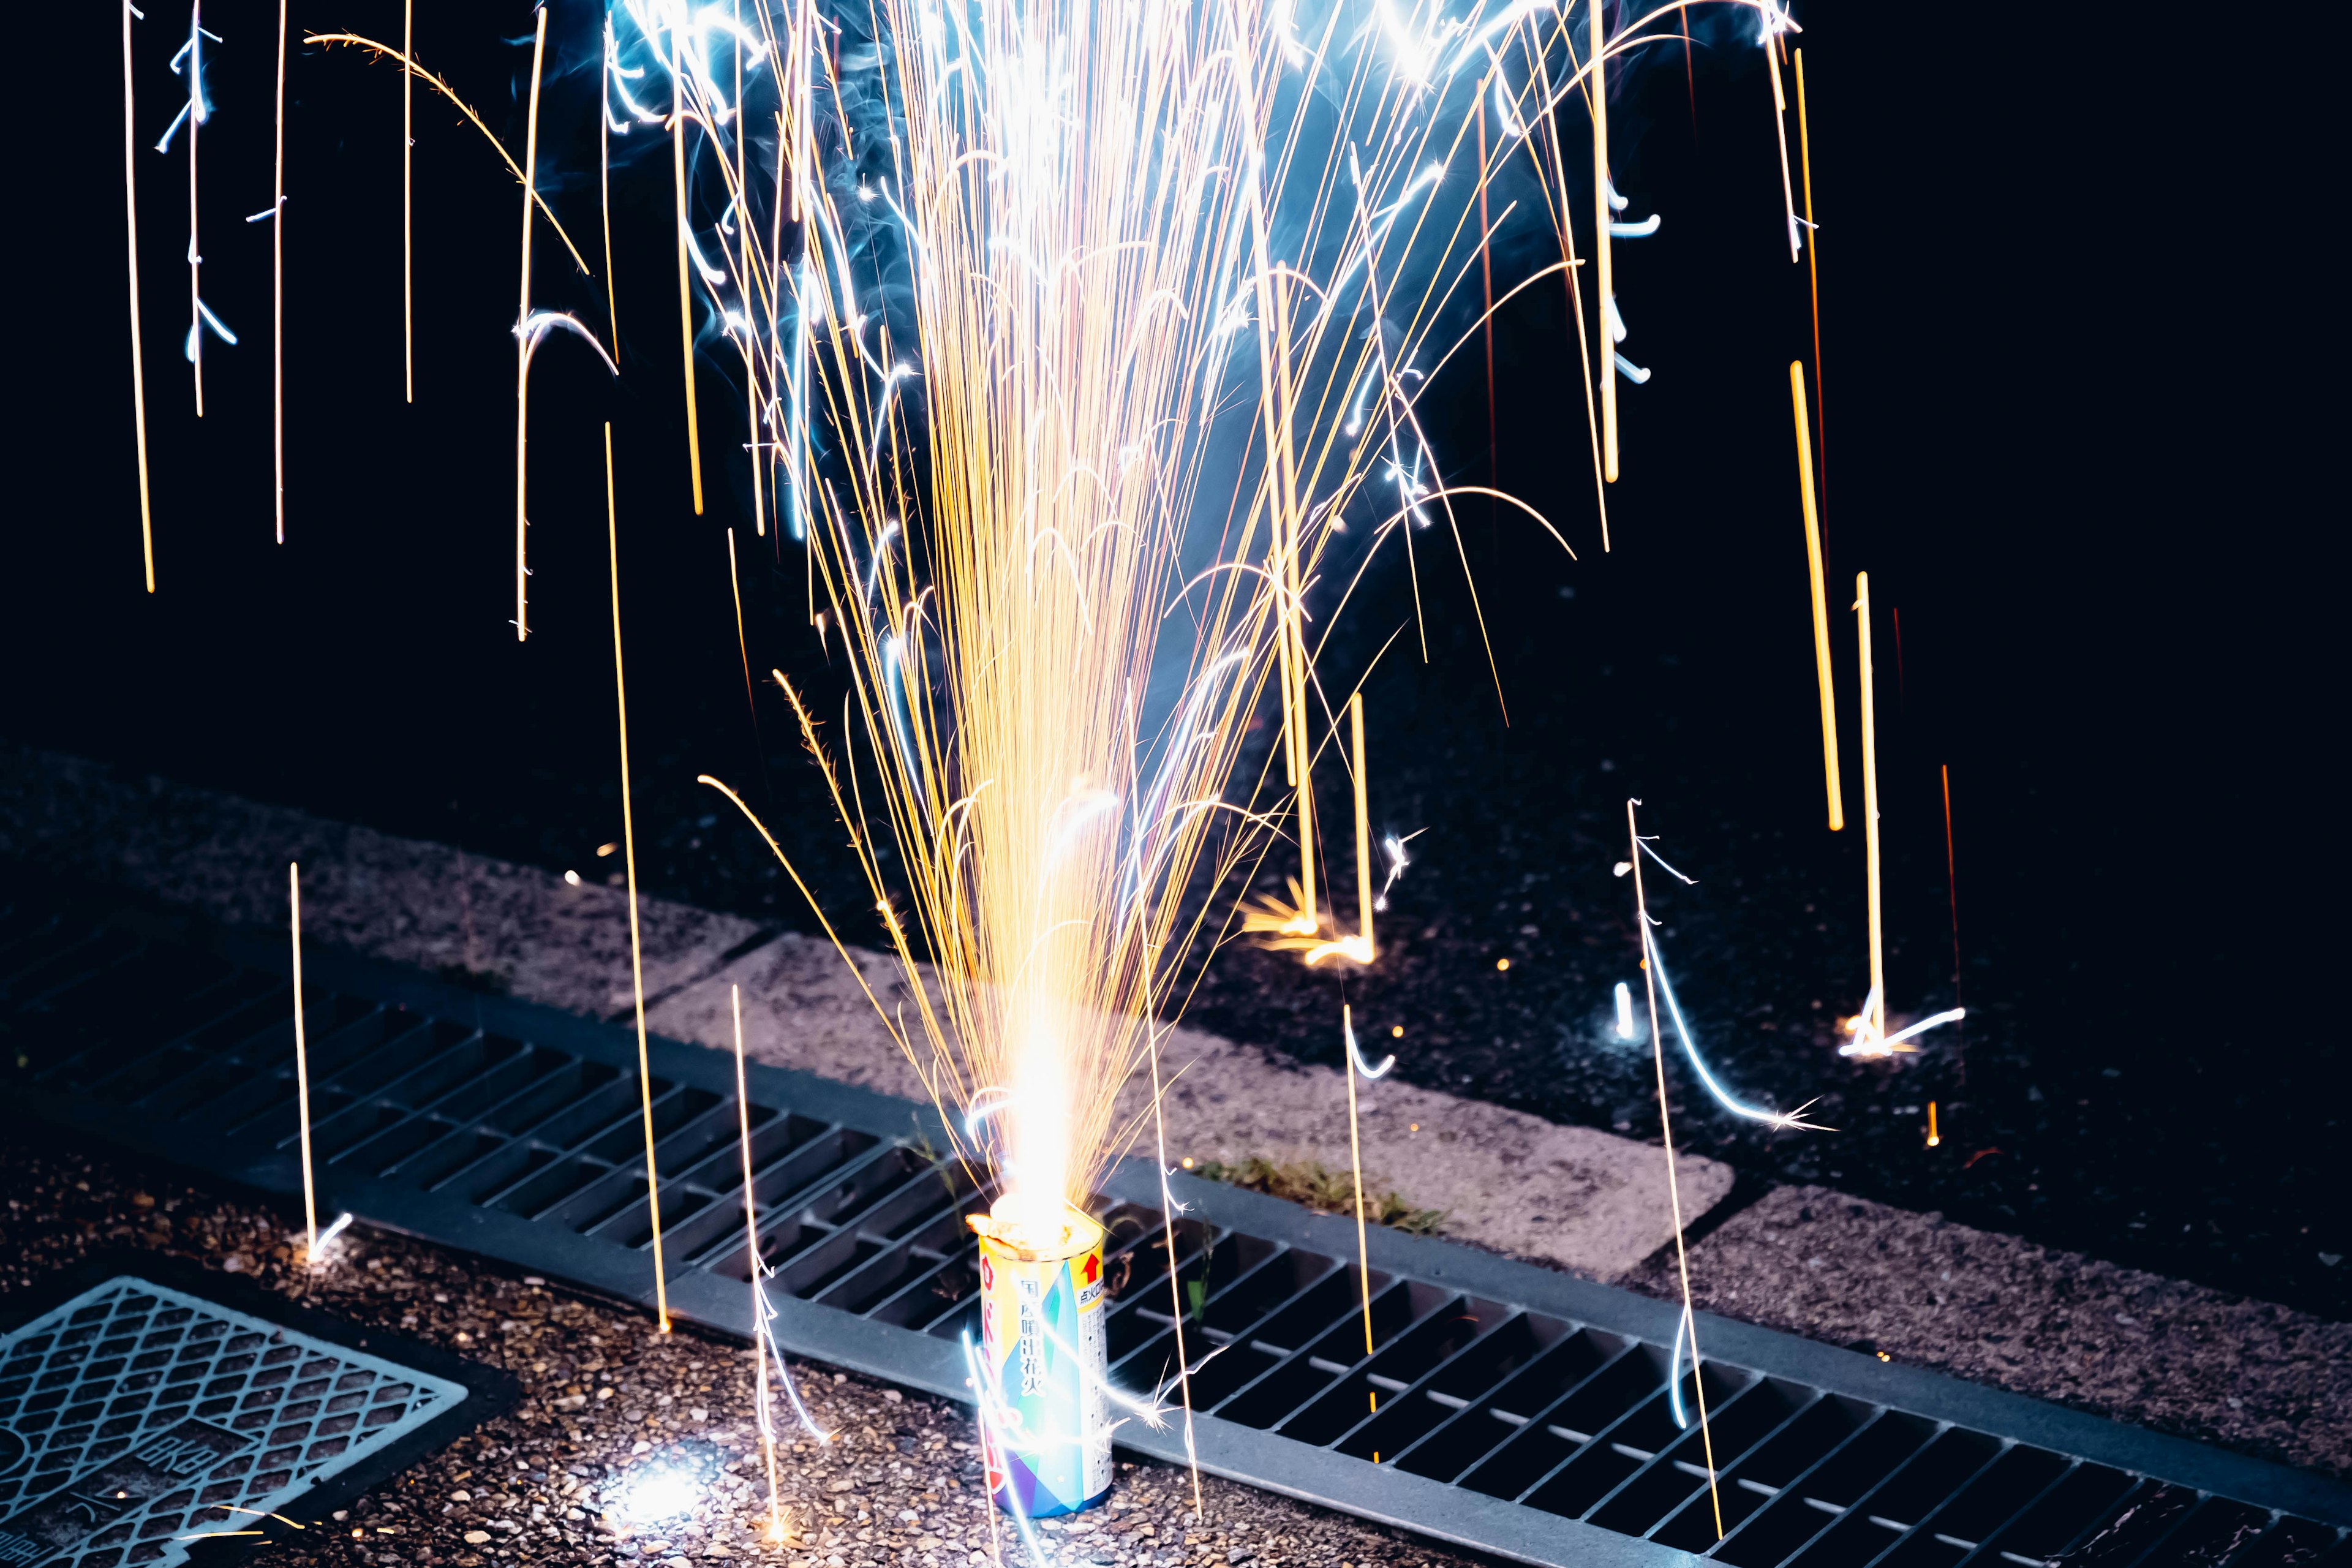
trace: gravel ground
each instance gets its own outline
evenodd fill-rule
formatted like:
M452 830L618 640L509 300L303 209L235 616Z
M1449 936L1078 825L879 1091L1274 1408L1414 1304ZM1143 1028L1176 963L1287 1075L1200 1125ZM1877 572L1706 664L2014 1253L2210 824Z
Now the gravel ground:
M359 1323L398 1331L505 1369L524 1385L519 1405L334 1514L331 1529L278 1536L268 1546L275 1562L473 1568L494 1563L685 1564L740 1558L797 1568L1021 1562L1019 1543L986 1500L969 1415L961 1406L799 1362L791 1370L830 1444L799 1434L780 1458L778 1490L788 1538L772 1543L753 1409L753 1365L745 1347L685 1331L661 1336L643 1316L393 1234L354 1229L317 1274L294 1268L289 1215L126 1163L28 1140L0 1148L0 1188L9 1194L0 1236L0 1300L95 1251L142 1247L247 1277L283 1295ZM1349 1518L1211 1478L1196 1520L1184 1472L1148 1461L1123 1462L1110 1504L1068 1521L1045 1521L1041 1535L1046 1564L1251 1564L1253 1568L1465 1568L1475 1561ZM704 1489L690 1514L633 1521L626 1500L647 1478L688 1474Z

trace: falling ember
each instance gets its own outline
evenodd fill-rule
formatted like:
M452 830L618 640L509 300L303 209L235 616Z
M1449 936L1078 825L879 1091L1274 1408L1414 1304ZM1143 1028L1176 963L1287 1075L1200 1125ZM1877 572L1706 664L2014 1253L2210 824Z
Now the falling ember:
M697 517L704 512L704 504L694 368L694 352L688 251L688 238L685 137L687 116L684 103L685 81L682 74L676 84L678 99L672 110L673 169L681 344L693 510Z
M1845 1025L1853 1038L1839 1047L1841 1055L1872 1058L1916 1049L1906 1042L1930 1029L1965 1018L1965 1009L1957 1007L1930 1016L1893 1034L1887 1032L1884 964L1881 863L1878 816L1871 617L1867 574L1857 574L1854 605L1858 626L1864 767L1869 952L1871 989L1857 1015Z
M1578 363L1589 368L1595 364L1583 296L1576 273L1584 264L1576 252L1567 165L1561 154L1559 131L1549 109L1557 101L1548 67L1539 52L1535 62L1535 78L1547 110L1531 121L1541 154L1536 157L1539 176L1549 174L1550 190L1546 205L1554 216L1554 235L1561 254L1560 267L1569 311L1575 322ZM1604 554L1612 549L1607 489L1609 475L1602 450L1602 422L1596 402L1596 377L1589 373L1577 378L1584 405L1596 510ZM1559 32L1564 44L1571 37L1564 26ZM1496 85L1499 100L1502 83L1498 70Z
M1656 995L1666 1003L1667 1015L1696 1077L1721 1108L1736 1116L1764 1124L1775 1130L1829 1131L1819 1124L1804 1120L1812 1104L1809 1101L1793 1111L1780 1112L1745 1103L1731 1094L1717 1079L1700 1053L1659 953L1656 936L1645 928L1647 955L1643 962L1643 972L1650 979ZM1643 850L1658 858L1644 844Z
M1315 800L1313 779L1315 747L1310 738L1307 707L1307 660L1302 630L1304 585L1300 570L1299 522L1295 498L1286 498L1275 528L1286 540L1279 552L1287 606L1282 621L1281 663L1292 779L1296 785L1296 829L1299 848L1299 910L1287 930L1292 935L1311 936L1318 931ZM1291 387L1286 316L1276 321L1282 339L1276 350L1278 369L1276 393L1268 417L1281 417L1286 434L1295 394ZM1276 283L1270 290L1277 303L1287 300L1287 288Z
M1818 479L1821 507L1826 510L1826 427L1824 373L1822 348L1818 268L1819 230L1814 221L1803 51L1799 47L1793 51L1800 136L1800 149L1811 321L1814 382L1813 391L1815 439L1819 449Z
M1937 1118L1937 1103L1931 1100L1927 1106L1927 1121L1926 1139L1926 1146L1930 1149L1938 1147L1941 1142Z
M1356 837L1355 841L1358 880L1359 948L1349 955L1359 963L1370 965L1376 960L1378 951L1374 932L1375 899L1372 890L1371 848L1369 825L1368 782L1362 698L1360 691L1350 695L1349 712L1352 751Z
M769 1344L768 1309L761 1280L764 1263L758 1238L757 1217L758 1204L754 1175L739 984L730 984L730 1008L733 1030L740 1143L743 1179L743 1205L746 1230L746 1258L751 1276L756 1373L757 1423L761 1434L769 1495L770 1519L768 1540L782 1542L787 1532L781 1509L767 1370Z
M175 71L184 68L190 91L179 122L186 124L189 214L188 265L191 323L186 342L191 366L196 417L203 418L205 412L203 365L204 330L209 314L202 300L198 179L198 133L210 110L203 90L204 40L208 37L201 22L201 0L193 0L188 40L173 64ZM167 131L157 150L167 149L172 132Z
M1905 710L1906 694L1905 667L1899 606L1890 606L1890 622L1894 634L1897 661L1898 681L1898 715Z
M1643 960L1664 1149L1666 1156L1667 1184L1683 1310L1675 1349L1678 1358L1684 1337L1688 1336L1711 1505L1717 1541L1723 1539L1724 1528L1696 1331L1683 1215L1680 1203L1664 1067L1664 1043L1658 1026L1657 1007L1659 968ZM1640 860L1647 849L1639 832L1634 811L1641 802L1629 797L1625 807L1630 846L1628 865L1636 896L1637 927L1647 948L1651 923ZM1676 1417L1680 1421L1680 1376L1678 1361L1669 1368L1668 1382Z
M1369 1256L1356 1082L1359 1074L1368 1079L1381 1079L1394 1065L1395 1058L1391 1056L1377 1068L1369 1068L1362 1058L1352 1026L1352 1008L1343 1004L1343 1038L1347 1058L1341 1072L1346 1084L1354 1209L1359 1247L1360 1302L1366 1357L1375 1354L1369 1266Z
M771 459L761 435L760 379L754 367L758 349L747 331L741 339L746 365L745 390L747 422L747 450L751 453L750 473L752 489L751 508L757 537L766 537L767 509L762 482ZM738 222L737 276L745 289L752 287L752 237L749 222ZM732 190L735 204L740 205L748 183L749 138L738 133L735 143L736 158ZM733 40L734 97L739 114L743 97L744 39L740 28L740 0L737 0L738 29Z
M522 174L525 189L521 218L520 301L515 331L518 353L516 387L515 487L516 634L519 643L528 637L527 489L528 376L532 347L530 322L531 248L539 102L548 14L543 6L537 10L525 155ZM610 484L609 425L607 428L608 502ZM618 634L616 597L615 613L616 657Z
M273 448L276 543L285 542L285 460L284 419L285 394L283 342L284 321L284 265L283 237L286 207L284 189L285 145L285 89L287 58L290 41L287 0L280 0L276 89L272 206L270 211L272 258Z
M1782 184L1787 236L1791 263L1798 261L1801 246L1801 231L1795 211L1786 134L1787 104L1780 76L1780 31L1794 26L1784 12L1776 9L1771 0L1767 0L1763 7L1765 28L1762 40L1767 58L1773 101L1775 127Z
M1162 1242L1171 1263L1168 1278L1178 1385L1184 1420L1185 1451L1192 1484L1195 1519L1203 1515L1202 1491L1195 1443L1190 1364L1186 1358L1185 1331L1186 1305L1176 1263L1179 1254L1174 1223L1178 1206L1169 1187L1164 1089L1161 1071L1160 1031L1151 1032L1149 1055L1156 1161L1160 1190L1163 1234ZM1194 1160L1188 1155L1181 1160L1182 1169L1193 1169Z
M1311 967L1328 956L1340 955L1360 965L1370 965L1378 957L1374 931L1374 913L1377 904L1372 887L1362 700L1360 690L1350 695L1349 712L1351 737L1358 894L1359 929L1354 936L1318 944L1307 951L1304 962Z
M303 1186L306 1236L305 1261L315 1261L320 1243L316 1215L308 1086L306 1022L303 1009L299 863L289 862L289 908L293 1015L298 1096L297 1102Z
M1872 620L1866 572L1857 574L1853 609L1857 616L1865 831L1870 993L1864 1008L1858 1037L1885 1038L1885 1026L1881 856L1875 753L1874 702L1872 647Z
M1486 116L1482 110L1475 115L1478 164L1483 174L1479 185L1479 226L1482 237L1479 251L1484 310L1480 319L1484 351L1486 411L1488 426L1487 466L1491 482L1499 483L1497 474L1499 448L1493 321L1494 301L1492 245L1486 237L1492 229L1488 208L1488 181L1483 176L1488 165Z
M404 0L403 55L402 144L404 359L404 401L414 404L413 261L413 68L406 63L414 59L413 35L414 0ZM611 272L607 255L607 276Z
M1830 830L1841 831L1844 826L1837 742L1832 670L1830 649L1822 551L1814 488L1811 436L1804 393L1802 362L1790 362L1790 374L1806 542Z
M1412 863L1405 846L1427 829L1423 828L1409 834L1391 834L1384 836L1381 841L1381 850L1388 863L1380 890L1374 899L1372 906L1375 910L1384 911L1388 909L1387 897Z
M736 559L734 529L730 526L727 531L728 558L730 595L738 636L739 658L743 678L747 702L754 727L755 749L761 758L764 778L765 748L758 740L760 730L758 710L749 665Z
M328 1248L354 1223L355 1215L349 1212L343 1212L308 1245L305 1261L314 1266L324 1261Z
M1602 338L1598 370L1601 396L1601 439L1604 479L1612 484L1620 478L1615 354L1619 319L1613 291L1612 183L1610 171L1604 7L1601 0L1587 0L1589 21L1589 74L1586 89L1591 105L1595 214L1594 250L1598 304Z
M667 1314L642 959L642 944L635 871L625 676L620 613L616 513L614 488L611 425L604 425L604 472L608 515L608 551L624 833L623 846L629 923L633 996L639 1061L648 1206L659 1330L665 1334L671 1331ZM545 12L540 12L542 38Z
M605 289L607 298L609 337L617 356L620 343L617 319L617 304L612 255L610 134L614 121L611 105L614 47L612 23L608 14L604 25L598 119L599 181L599 210L603 237Z
M155 593L149 466L148 462L140 295L135 167L136 140L132 62L132 20L135 14L129 0L123 0L122 23L127 247L129 286L130 340L145 592Z
M457 94L448 82L422 66L405 52L362 36L347 33L306 34L302 41L307 45L356 47L400 66L404 73L421 80L437 91L480 132L519 183L528 189L530 202L563 244L583 278L594 274L549 205L544 195L527 181L521 165L490 131L479 113Z
M1948 763L1939 766L1947 847L1948 889L1949 902L1953 958L1954 999L1956 1005L1964 1005L1960 939L1958 921L1956 858ZM1965 1053L1961 1058L1961 1081L1965 1081Z
M307 1528L298 1521L282 1513L221 1503L207 1505L225 1512L247 1514L253 1517L274 1519L294 1530L300 1531Z

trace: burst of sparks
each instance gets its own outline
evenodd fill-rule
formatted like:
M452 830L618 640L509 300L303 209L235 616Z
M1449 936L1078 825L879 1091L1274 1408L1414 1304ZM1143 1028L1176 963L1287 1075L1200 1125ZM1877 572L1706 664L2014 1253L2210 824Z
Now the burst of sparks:
M1874 1021L1879 1012L1877 992L1872 992L1856 1016L1844 1021L1844 1032L1853 1037L1837 1048L1841 1056L1879 1060L1897 1053L1916 1052L1917 1047L1908 1043L1933 1028L1965 1019L1966 1009L1958 1007L1937 1013L1896 1031L1882 1034Z
M1574 29L1560 0L1307 6L1286 0L1139 9L1100 26L1100 0L1045 0L1042 6L886 0L855 37L803 0L613 0L600 37L603 133L672 155L688 339L725 340L746 375L742 449L806 563L853 687L840 744L863 750L845 793L804 710L794 710L850 826L908 1003L882 1019L943 1105L955 1141L1045 1214L1085 1194L1123 1135L1112 1104L1217 924L1196 886L1229 886L1276 836L1257 784L1237 782L1248 725L1279 672L1303 868L1288 897L1240 910L1239 927L1307 957L1372 961L1371 921L1409 865L1409 835L1384 835L1381 886L1360 843L1358 932L1335 929L1314 868L1307 595L1335 541L1354 531L1363 556L1454 524L1454 499L1417 404L1462 341L1455 293L1494 234L1479 217L1487 185L1526 153L1546 191L1569 280L1575 279L1557 112L1599 84L1603 54L1625 63L1674 6ZM1617 380L1650 376L1618 351L1628 333L1613 282L1593 296L1604 331L1589 367L1607 394L1613 478ZM612 368L611 349L569 312L530 309L518 318L519 391L548 335L579 336ZM1606 145L1597 158L1606 246L1660 233L1607 183ZM532 168L499 149L525 186L526 230L547 209ZM1759 11L1767 45L1793 26L1774 0L1726 0Z

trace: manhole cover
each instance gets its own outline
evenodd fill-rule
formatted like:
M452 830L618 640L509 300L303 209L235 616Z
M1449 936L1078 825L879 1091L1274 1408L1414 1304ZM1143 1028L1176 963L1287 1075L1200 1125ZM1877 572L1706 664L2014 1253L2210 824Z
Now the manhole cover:
M215 1281L156 1260L79 1270L42 1293L56 1302L0 1336L0 1568L98 1568L183 1563L194 1541L232 1531L280 1532L287 1523L308 1526L338 1497L355 1493L503 1405L509 1380L440 1354L236 1291L239 1305L224 1305Z

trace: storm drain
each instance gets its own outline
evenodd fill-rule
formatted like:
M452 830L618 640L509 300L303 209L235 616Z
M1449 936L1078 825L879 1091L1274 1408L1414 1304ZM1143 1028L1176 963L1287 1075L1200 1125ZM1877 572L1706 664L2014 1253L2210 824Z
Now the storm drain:
M294 1527L316 1527L332 1492L345 1497L478 1419L498 1398L454 1377L371 1352L364 1334L309 1332L149 1276L175 1270L162 1260L139 1260L135 1272L80 1271L101 1276L0 1336L0 1564L69 1568L165 1567L186 1560L197 1542L250 1542Z
M1703 1321L1704 1373L1675 1362L1671 1306L1430 1238L1378 1231L1370 1242L1375 1354L1363 1353L1353 1225L1224 1185L1175 1177L1178 1291L1171 1293L1155 1173L1129 1162L1108 1180L1097 1208L1110 1233L1108 1348L1116 1378L1139 1389L1172 1376L1179 1309L1191 1354L1198 1456L1205 1469L1470 1547L1539 1564L1657 1564L1703 1556L1740 1568L2039 1568L2047 1563L2286 1568L2347 1556L2352 1489L2326 1479L1732 1321ZM633 1033L348 957L307 960L313 1138L326 1199L374 1223L649 1304L652 1284ZM32 910L0 916L0 1025L22 1103L51 1122L278 1192L298 1191L290 1002L275 948L228 937L198 948L125 920L78 920ZM957 1340L974 1316L977 1283L962 1214L988 1200L951 1162L934 1110L787 1070L750 1069L753 1205L783 1342L794 1352L956 1398L968 1396ZM747 1338L751 1321L732 1059L656 1040L653 1090L672 1311ZM1183 1432L1129 1423L1124 1446L1181 1462ZM1703 1393L1717 1485L1694 1412Z

